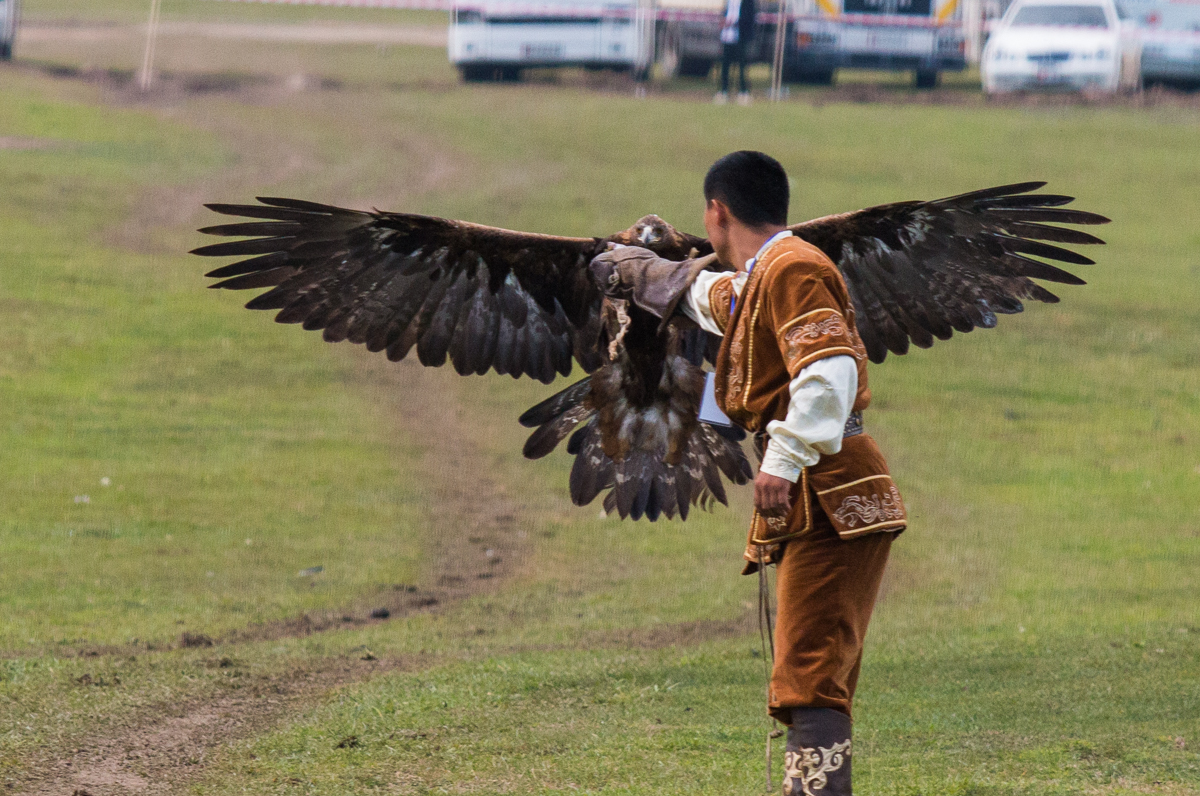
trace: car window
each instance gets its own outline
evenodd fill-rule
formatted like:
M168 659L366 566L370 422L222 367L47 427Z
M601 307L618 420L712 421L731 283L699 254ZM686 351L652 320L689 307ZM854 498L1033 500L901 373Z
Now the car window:
M1103 7L1096 5L1031 5L1019 9L1011 24L1012 27L1068 26L1107 29L1109 25Z

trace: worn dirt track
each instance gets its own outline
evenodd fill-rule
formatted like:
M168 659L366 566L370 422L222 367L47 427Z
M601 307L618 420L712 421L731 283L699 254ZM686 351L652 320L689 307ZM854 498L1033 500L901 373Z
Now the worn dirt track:
M285 676L246 672L246 687L178 703L157 705L116 721L94 737L80 739L69 752L48 750L21 774L23 784L12 792L32 796L155 794L174 793L202 776L212 752L233 741L264 730L288 716L315 704L336 688L365 680L383 672L417 668L431 662L414 659L364 660L358 657L334 657L300 665ZM344 346L347 356L356 357L365 388L393 404L384 408L397 424L395 431L416 439L429 439L428 428L439 428L438 439L423 452L421 468L430 478L430 504L439 508L427 518L427 538L440 540L430 551L431 568L420 587L394 595L391 622L415 611L436 610L468 596L494 590L521 565L524 544L516 525L518 507L505 495L503 486L467 464L480 455L465 429L454 421L453 397L442 394L437 382L443 375L412 364L391 365ZM255 626L220 641L223 645L299 636L348 626L373 620L352 609ZM425 400L406 403L401 412L396 397L416 393Z
M327 22L308 24L176 21L166 21L159 24L158 37L166 39L181 37L262 42L314 44L360 44L444 47L447 42L446 26L346 24ZM49 42L88 44L106 41L146 38L146 26L31 22L22 25L20 39L22 43L39 44Z

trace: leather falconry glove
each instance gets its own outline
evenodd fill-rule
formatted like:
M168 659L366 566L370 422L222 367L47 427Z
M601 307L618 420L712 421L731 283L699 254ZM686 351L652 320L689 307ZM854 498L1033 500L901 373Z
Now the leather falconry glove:
M719 268L716 254L682 261L674 261L661 258L648 249L631 246L622 246L596 256L590 263L591 271L608 298L630 300L641 308L664 320L670 318L676 307L701 271Z

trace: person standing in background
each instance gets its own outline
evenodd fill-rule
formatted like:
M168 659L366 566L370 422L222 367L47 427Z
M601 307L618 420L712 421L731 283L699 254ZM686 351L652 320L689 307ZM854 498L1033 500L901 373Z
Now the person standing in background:
M746 73L748 50L755 36L757 9L755 0L728 0L724 24L720 33L722 45L721 85L719 93L714 97L714 103L723 104L728 103L729 93L729 77L731 66L736 59L738 65L739 89L737 100L740 105L748 105L751 100L750 89Z

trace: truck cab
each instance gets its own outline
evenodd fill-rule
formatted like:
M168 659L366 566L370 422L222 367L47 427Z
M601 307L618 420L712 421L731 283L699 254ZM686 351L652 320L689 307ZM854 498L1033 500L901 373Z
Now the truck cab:
M11 60L14 42L19 16L19 0L0 0L0 60Z
M782 80L795 83L831 84L838 68L863 68L914 71L917 87L934 87L942 71L960 71L966 68L966 44L959 0L784 0L786 25ZM719 33L725 8L725 0L660 0L659 56L666 75L704 77L721 56ZM778 4L760 0L758 33L747 55L750 61L772 62Z
M493 0L470 6L459 6L453 9L448 42L449 59L459 70L464 81L499 80L519 80L524 69L573 66L594 69L630 70L648 67L650 55L647 44L648 6L643 7L631 0L596 2L592 0L559 0L544 4Z
M831 83L835 69L846 67L914 71L916 87L930 88L936 85L942 71L962 71L966 66L966 46L959 0L802 0L796 16L785 62L785 78L789 71L794 81Z

